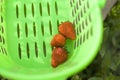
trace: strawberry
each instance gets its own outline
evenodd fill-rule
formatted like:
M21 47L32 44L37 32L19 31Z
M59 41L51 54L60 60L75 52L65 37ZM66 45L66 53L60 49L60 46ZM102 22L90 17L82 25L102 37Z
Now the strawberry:
M64 36L60 34L56 34L51 41L51 46L59 47L62 46L60 47L64 46L64 45L66 41L65 37Z
M58 30L59 30L59 34L60 33L66 37L73 40L77 37L76 36L75 30L73 24L70 22L65 22L61 24L60 23Z
M67 52L64 48L58 47L56 48L54 48L52 54L52 58L51 63L52 67L56 67L61 64L65 62L67 59Z

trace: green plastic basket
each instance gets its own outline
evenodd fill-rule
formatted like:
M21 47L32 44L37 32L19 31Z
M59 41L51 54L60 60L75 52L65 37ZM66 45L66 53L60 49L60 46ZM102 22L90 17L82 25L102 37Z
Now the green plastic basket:
M30 79L31 80L64 80L68 78L70 76L86 68L95 57L102 41L102 36L103 32L102 23L101 9L104 5L105 1L103 0L0 0L0 74L5 77L9 79L26 80ZM62 64L56 68L52 68L51 63L51 59L52 49L50 45L50 42L53 36L57 33L58 33L58 26L61 22L65 22L63 21L68 21L72 22L75 26L76 33L77 37L76 40L72 41L71 40L67 40L65 47L68 50L69 54L68 60L63 64Z

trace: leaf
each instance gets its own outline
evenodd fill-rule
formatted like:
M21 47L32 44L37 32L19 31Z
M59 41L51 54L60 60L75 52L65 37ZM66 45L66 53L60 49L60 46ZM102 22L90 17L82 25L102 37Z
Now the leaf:
M103 78L101 77L92 77L87 80L103 80Z

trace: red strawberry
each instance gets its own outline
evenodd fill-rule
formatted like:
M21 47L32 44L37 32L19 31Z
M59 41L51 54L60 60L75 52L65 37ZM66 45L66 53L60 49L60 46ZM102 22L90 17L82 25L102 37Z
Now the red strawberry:
M66 37L73 40L76 38L76 35L74 27L72 23L70 22L65 22L59 25L59 32Z
M67 60L67 55L68 57L67 52L64 48L58 47L59 48L54 48L52 53L52 57L51 64L53 67L57 67L59 65L63 63Z
M53 46L57 47L62 46L60 47L64 46L64 45L66 41L65 37L64 36L60 34L56 34L53 38L51 42L51 46Z

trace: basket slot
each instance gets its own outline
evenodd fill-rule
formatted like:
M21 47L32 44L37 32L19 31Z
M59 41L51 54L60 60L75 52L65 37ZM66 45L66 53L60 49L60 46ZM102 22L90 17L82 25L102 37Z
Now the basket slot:
M70 2L71 8L73 6L72 1L73 0L70 0Z
M1 23L3 23L3 17L1 15Z
M28 36L28 26L26 22L25 24L25 32L27 38Z
M81 33L82 32L81 25L79 25L79 32Z
M79 35L79 27L77 27L76 32L77 35Z
M16 17L19 18L19 9L17 4L16 7Z
M31 6L32 10L32 15L34 18L34 4L32 2L32 8Z
M57 20L57 26L61 25L60 24L59 20Z
M4 33L4 29L3 26L1 27L2 35Z
M5 48L1 46L1 49L2 53L7 55L6 49Z
M22 56L21 51L21 46L19 42L18 47L18 53L20 60L21 58L21 54Z
M89 2L87 0L87 8L90 8Z
M46 45L44 41L43 40L43 45L44 57L46 57Z
M50 20L49 22L49 27L51 36L52 34L52 25Z
M82 30L86 29L85 28L84 21L82 21Z
M40 14L42 17L42 7L41 3L39 3L39 8Z
M41 23L41 28L42 32L41 30L43 37L44 35L44 26L42 21Z
M2 46L1 45L1 50L4 55L4 51Z
M2 38L0 34L0 42L2 42Z
M17 24L17 33L19 39L20 37L20 27L18 23Z
M2 38L3 44L5 44L5 40L3 36Z
M90 35L93 36L93 27L91 27L90 31Z
M55 9L57 16L58 14L58 6L56 1L55 3Z
M7 55L6 49L4 47L3 50L4 48L4 53Z
M50 7L49 3L47 3L48 14L50 17Z
M33 23L33 33L36 38L36 26L34 21Z
M89 21L91 22L92 21L91 16L90 14L89 16Z
M79 47L80 41L78 38L77 43L77 47Z
M27 12L26 9L26 5L24 3L24 16L26 17Z
M80 36L79 40L81 41L79 41L81 46L82 42L82 36Z
M74 43L74 49L76 49L76 40Z
M38 57L38 46L36 41L35 43L35 52L37 59Z
M29 44L27 42L26 47L27 57L30 58L30 53Z
M89 31L87 31L86 38L87 39L89 39Z

